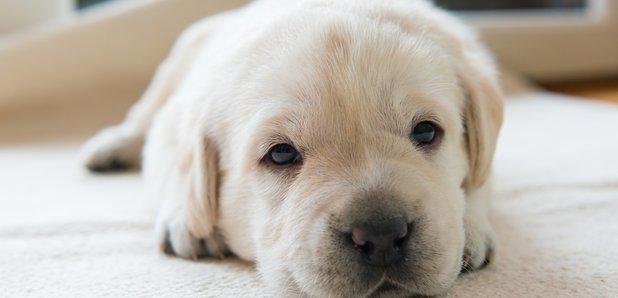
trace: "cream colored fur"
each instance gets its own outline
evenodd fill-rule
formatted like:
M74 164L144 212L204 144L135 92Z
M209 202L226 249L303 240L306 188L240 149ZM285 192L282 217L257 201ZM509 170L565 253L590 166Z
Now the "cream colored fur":
M492 230L487 219L488 181L497 136L502 120L502 100L491 58L465 25L422 1L384 0L302 0L296 1L262 0L241 9L205 19L187 30L160 68L144 97L132 108L124 123L99 133L83 147L84 164L94 169L106 169L115 165L138 165L143 144L143 171L150 194L162 202L156 226L160 244L182 257L223 256L228 252L257 263L258 269L273 291L281 296L302 295L321 297L403 296L414 294L432 295L447 292L464 266L468 270L481 267L493 251ZM386 272L374 280L361 277L366 268L350 262L351 256L333 234L349 232L351 224L361 219L400 211L417 224L404 272ZM292 143L303 154L303 164L297 167L280 169L262 162L270 147L279 143ZM410 133L416 122L434 120L445 132L436 149L422 151L409 140ZM375 291L387 283L394 287Z

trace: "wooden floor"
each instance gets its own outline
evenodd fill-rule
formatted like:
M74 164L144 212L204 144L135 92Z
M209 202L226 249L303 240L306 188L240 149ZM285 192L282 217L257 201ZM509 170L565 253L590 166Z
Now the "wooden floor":
M585 82L564 83L556 84L544 84L543 87L551 91L568 94L576 96L607 101L609 101L618 104L618 78L612 78L614 79L609 79Z

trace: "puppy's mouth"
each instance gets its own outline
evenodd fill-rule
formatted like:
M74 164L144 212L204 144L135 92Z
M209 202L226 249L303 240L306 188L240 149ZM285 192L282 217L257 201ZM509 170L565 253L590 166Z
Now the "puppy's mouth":
M365 297L370 298L376 298L397 297L401 297L403 294L407 297L424 297L415 295L403 287L399 285L395 282L391 281L384 277L374 288L369 291Z
M386 296L389 296L389 294L393 294L401 290L393 283L387 281L383 281L380 285L367 296L369 298L374 298Z
M412 297L417 298L426 297L426 296L414 294L393 283L385 281L369 294L365 297L370 298L379 298L402 297Z
M376 286L367 293L364 297L371 298L378 298L401 297L409 297L418 298L429 297L429 296L418 294L416 294L400 284L394 281L390 280L385 276Z

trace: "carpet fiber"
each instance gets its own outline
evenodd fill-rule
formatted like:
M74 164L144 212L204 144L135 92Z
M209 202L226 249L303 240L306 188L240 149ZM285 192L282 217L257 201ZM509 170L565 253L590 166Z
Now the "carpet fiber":
M82 111L78 119L73 108L64 110L31 112L23 111L0 120L0 297L255 297L268 296L252 265L234 259L193 262L159 255L153 239L151 219L152 206L144 196L139 174L91 175L82 170L76 159L79 144L100 126L118 119L122 111ZM497 233L497 251L495 263L481 272L462 275L449 297L618 297L618 178L618 106L574 99L544 92L509 97L504 128L499 144L495 165L495 194L492 219ZM72 119L80 122L75 125L60 124Z

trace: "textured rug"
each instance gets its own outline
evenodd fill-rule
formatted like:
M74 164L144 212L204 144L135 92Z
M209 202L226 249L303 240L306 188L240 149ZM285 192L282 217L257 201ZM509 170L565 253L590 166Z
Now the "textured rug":
M77 164L76 155L80 142L101 125L118 119L121 109L112 110L85 108L77 114L75 106L65 109L26 110L0 118L0 297L253 297L268 296L252 265L234 259L193 262L160 255L153 240L151 221L152 206L144 196L139 174L93 175L87 173ZM481 272L462 275L449 297L618 297L618 106L545 93L532 93L510 97L507 103L506 119L495 162L495 194L492 219L497 233L497 253L495 263Z

